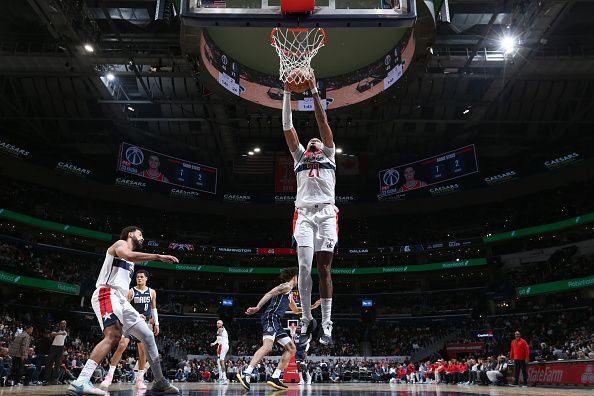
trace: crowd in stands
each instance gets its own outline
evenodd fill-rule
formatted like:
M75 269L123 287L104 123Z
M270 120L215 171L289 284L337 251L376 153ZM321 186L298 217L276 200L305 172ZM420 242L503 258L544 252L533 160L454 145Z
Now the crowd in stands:
M45 219L111 233L118 234L121 228L132 223L143 226L151 238L170 241L227 246L291 247L291 223L289 218L284 225L277 220L260 219L256 221L203 214L196 216L156 209L151 210L152 216L145 216L145 211L106 201L99 201L93 197L80 198L51 189L18 181L6 181L5 188L0 191L0 207L28 214ZM371 246L405 245L470 237L481 237L489 233L496 233L555 221L583 214L594 210L591 182L580 182L561 188L505 201L469 207L459 210L445 210L434 213L430 216L420 216L416 213L408 215L397 215L398 223L407 226L392 228L386 233L386 217L346 218L341 219L341 228L357 231L341 235L341 246L358 247L364 242ZM37 200L37 196L44 196L43 201Z
M335 344L330 348L311 344L307 367L310 380L314 382L358 380L376 382L472 384L504 383L508 370L506 356L509 352L510 338L516 329L521 329L530 346L530 360L577 360L594 359L594 317L591 306L579 309L546 311L492 317L482 320L455 321L449 324L399 325L377 321L366 333L357 322L336 321ZM67 383L76 377L83 366L98 334L98 328L90 325L94 318L90 314L82 321L73 317L74 313L56 314L39 309L25 310L6 305L0 307L0 385L8 386L20 381L27 385L42 385L46 377L45 361L51 342L50 332L54 323L64 315L72 317L63 360L57 376L51 383ZM163 357L163 365L170 378L180 381L214 381L218 376L213 348L209 346L215 337L215 321L169 322L163 321L159 344ZM490 328L500 335L487 343L480 353L467 355L458 360L435 354L428 360L417 362L390 360L389 356L408 356L457 329L469 329ZM231 357L227 364L227 375L232 381L236 372L244 368L250 355L259 347L261 330L257 322L238 320L228 322L231 344ZM133 344L125 353L114 375L115 382L133 381L136 352ZM32 326L31 337L24 354L24 366L20 375L14 371L14 345L16 337L27 331ZM253 375L252 381L265 381L276 366L271 359L261 364ZM362 341L366 339L370 342L372 350L371 356L387 356L379 359L335 358L339 356L361 356ZM172 359L170 352L174 346L186 354L201 356L189 359ZM93 378L98 381L104 376L110 363L106 359L97 369ZM474 340L463 337L449 342L466 342Z
M590 255L572 256L565 256L559 259L554 255L546 262L539 262L521 265L510 269L507 273L514 286L519 286L550 282L563 279L569 279L587 276L592 274L592 269L594 266L594 256Z

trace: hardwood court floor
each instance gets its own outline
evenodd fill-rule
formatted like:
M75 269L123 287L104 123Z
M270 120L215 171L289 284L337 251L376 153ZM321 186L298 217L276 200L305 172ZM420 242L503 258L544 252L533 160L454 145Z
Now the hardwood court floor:
M435 385L424 384L408 385L372 384L368 383L340 383L336 384L317 384L306 386L290 384L288 391L276 391L264 384L252 384L249 396L273 395L300 396L337 396L341 395L352 396L471 396L500 396L516 395L535 396L561 395L566 396L592 396L594 393L592 388L584 388L580 389L533 387L525 388L511 387L477 386ZM175 383L179 387L181 396L235 396L248 394L241 386L235 383L226 386L207 383ZM60 396L65 395L66 386L22 386L16 387L0 388L0 396L18 395L43 396ZM134 389L131 384L113 384L106 396L152 396L161 394L150 391L139 391Z

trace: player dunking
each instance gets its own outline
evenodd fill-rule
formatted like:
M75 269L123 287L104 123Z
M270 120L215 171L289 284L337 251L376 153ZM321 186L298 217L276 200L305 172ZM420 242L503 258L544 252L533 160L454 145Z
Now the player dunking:
M123 228L119 240L109 247L96 284L96 289L91 299L92 306L104 335L103 340L95 346L90 356L77 379L71 382L66 392L71 395L80 395L87 394L104 396L105 392L93 386L90 379L98 365L120 340L123 332L133 335L145 346L148 360L151 366L155 381L152 386L152 390L176 395L180 391L170 384L164 377L161 369L158 351L153 333L141 316L132 306L127 299L131 279L134 272L134 263L155 260L171 263L179 263L178 259L173 256L135 252L141 247L144 240L142 230L134 226Z
M299 267L299 277L298 284L302 307L301 332L298 344L310 342L316 323L311 313L312 280L311 275L313 258L315 252L319 279L323 331L319 343L326 345L332 343L332 328L331 313L333 289L331 275L331 266L334 250L338 240L338 210L335 205L336 163L333 136L316 85L313 74L308 82L313 99L316 120L320 132L321 140L314 138L309 141L306 149L301 145L296 131L293 126L290 101L291 93L285 84L282 115L284 135L289 149L293 157L297 183L296 207L293 222L293 236L296 242Z
M267 384L278 390L285 390L289 388L280 381L280 373L288 366L291 356L295 355L296 349L295 345L281 323L281 321L288 307L296 314L302 313L293 300L291 292L297 284L298 268L286 268L281 271L280 279L283 283L274 288L264 295L255 307L251 307L246 310L246 315L252 315L256 313L268 303L267 307L261 317L261 323L263 330L263 345L255 353L247 368L241 373L237 373L237 378L243 387L249 391L250 387L249 379L254 369L261 360L272 351L273 344L276 342L285 349L274 372L271 379L267 381Z
M148 287L146 284L148 280L148 271L142 269L136 272L136 286L129 290L127 299L138 312L143 316L149 327L153 331L156 337L159 333L159 323L156 299L156 291ZM105 378L100 385L101 389L107 390L112 383L115 370L131 340L132 336L129 334L124 334L119 343L118 348L111 359L109 371ZM136 373L135 386L139 389L147 389L146 384L144 382L144 377L146 361L145 349L143 343L138 343L139 358L137 364L139 369Z
M228 380L226 374L225 358L229 350L229 338L227 330L225 328L222 320L218 320L216 324L217 324L217 333L216 340L209 345L213 346L218 344L217 349L217 364L219 372L219 377L218 382L222 384L228 384Z

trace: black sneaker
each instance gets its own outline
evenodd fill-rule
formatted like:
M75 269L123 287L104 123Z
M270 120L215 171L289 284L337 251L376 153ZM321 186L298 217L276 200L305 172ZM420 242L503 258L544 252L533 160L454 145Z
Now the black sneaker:
M179 394L179 389L176 387L170 384L168 380L164 379L161 380L153 383L151 390L167 394Z
M248 391L250 390L250 384L244 376L243 374L238 372L236 375L236 377L244 389Z
M312 337L312 333L314 333L317 329L317 322L314 317L308 324L306 328L306 332L304 333L300 333L297 342L298 345L305 345L309 343L311 341ZM300 327L303 328L304 323L302 319L300 321Z
M288 388L284 383L279 380L281 379L276 378L272 378L267 381L267 383L268 385L278 390L287 390Z

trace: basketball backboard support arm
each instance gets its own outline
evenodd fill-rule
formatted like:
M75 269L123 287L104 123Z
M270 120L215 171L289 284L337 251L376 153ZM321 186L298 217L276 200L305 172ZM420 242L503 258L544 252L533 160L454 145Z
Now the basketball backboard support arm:
M201 0L181 0L181 13L182 23L188 26L201 27L224 26L247 27L304 27L308 28L323 27L412 27L416 21L417 13L415 0L402 0L396 3L406 3L401 7L397 7L385 9L377 8L362 9L342 8L337 9L334 0L329 0L328 6L316 6L312 14L308 15L282 15L279 6L269 6L269 0L261 0L261 8L246 8L204 7Z

